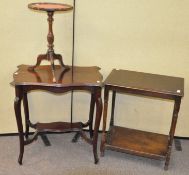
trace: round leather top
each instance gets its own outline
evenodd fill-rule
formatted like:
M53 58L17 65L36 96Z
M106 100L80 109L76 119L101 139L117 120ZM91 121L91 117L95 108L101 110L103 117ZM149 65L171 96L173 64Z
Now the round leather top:
M35 10L46 11L53 11L51 12L58 11L68 11L73 9L74 8L70 5L58 3L32 3L28 5L28 8Z

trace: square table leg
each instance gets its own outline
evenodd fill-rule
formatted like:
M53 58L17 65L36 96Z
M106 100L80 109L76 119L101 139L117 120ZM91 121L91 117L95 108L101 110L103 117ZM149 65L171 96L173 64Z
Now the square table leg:
M104 92L104 102L103 117L103 124L102 133L101 144L100 148L101 156L104 156L105 147L106 139L106 135L105 131L106 133L106 129L107 113L108 107L109 93L109 89L105 87Z
M170 159L171 152L173 140L174 139L174 135L176 127L177 119L178 119L178 115L180 108L181 101L181 97L176 97L174 102L174 106L172 118L171 127L169 133L168 148L167 156L166 157L164 169L167 170L168 170L168 167Z

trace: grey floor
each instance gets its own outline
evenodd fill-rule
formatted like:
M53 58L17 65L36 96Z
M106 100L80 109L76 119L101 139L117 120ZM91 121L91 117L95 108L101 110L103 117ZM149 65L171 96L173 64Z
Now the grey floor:
M163 170L164 161L153 160L145 158L139 157L117 152L110 151L106 151L105 157L101 158L99 164L95 165L93 160L92 147L86 143L81 139L76 143L72 143L71 140L75 134L71 133L67 134L53 134L47 135L52 145L48 147L45 146L40 138L32 144L25 147L24 159L23 160L23 165L21 166L17 163L18 149L19 151L18 142L18 136L0 137L0 175L97 175L116 175L183 175L189 175L189 140L181 140L182 147L183 151L176 151L174 147L173 147L169 169L167 172Z

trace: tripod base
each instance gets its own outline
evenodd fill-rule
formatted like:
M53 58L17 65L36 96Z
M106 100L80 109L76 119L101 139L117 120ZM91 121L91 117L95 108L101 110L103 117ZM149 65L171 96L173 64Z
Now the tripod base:
M56 84L55 70L54 60L58 60L60 65L66 70L70 69L69 68L68 66L64 65L62 57L62 55L53 53L52 54L48 53L46 54L40 54L37 58L37 60L36 65L32 66L31 66L27 69L30 71L34 71L36 67L40 66L41 62L44 60L50 61L51 67L53 78L53 82L55 82Z

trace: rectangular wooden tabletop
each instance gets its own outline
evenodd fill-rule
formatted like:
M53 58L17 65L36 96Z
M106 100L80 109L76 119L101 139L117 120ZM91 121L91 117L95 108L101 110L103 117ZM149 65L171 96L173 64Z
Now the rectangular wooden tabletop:
M130 89L134 89L146 91L154 92L179 96L183 97L184 93L184 80L183 78L168 76L155 74L139 72L126 70L119 70L113 69L112 71L107 78L104 83L106 85Z
M70 65L69 69L65 69L59 66L55 66L55 74L56 82L53 82L53 76L52 71L50 66L45 65L36 67L34 71L33 69L32 71L28 69L29 65L21 65L17 67L19 68L18 69L13 75L13 80L12 84L15 85L29 85L50 86L56 87L77 86L102 86L102 80L103 78L99 71L101 69L100 68L96 66L88 67L84 67L74 66L73 69Z

